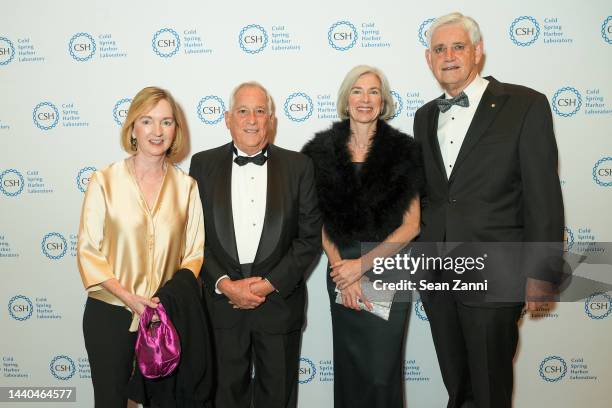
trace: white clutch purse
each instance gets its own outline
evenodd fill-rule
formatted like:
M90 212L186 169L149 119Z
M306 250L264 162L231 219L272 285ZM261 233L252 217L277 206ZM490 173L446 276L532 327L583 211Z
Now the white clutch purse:
M363 295L369 300L372 305L372 310L369 310L364 303L359 300L358 302L360 309L373 314L385 320L389 319L390 312L395 294L395 291L387 290L376 290L374 287L372 282L364 275L360 280L360 284L362 289ZM340 291L336 289L337 294L336 295L335 302L342 305L342 295Z

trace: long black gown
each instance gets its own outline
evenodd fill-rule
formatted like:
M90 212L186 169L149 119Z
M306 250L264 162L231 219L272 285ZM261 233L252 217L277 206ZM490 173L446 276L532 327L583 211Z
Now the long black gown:
M400 408L404 406L403 347L410 309L410 303L405 299L394 301L388 322L366 311L355 311L335 302L336 297L335 284L329 275L331 271L328 265L327 286L330 299L333 332L334 376L334 408ZM338 247L342 259L355 259L361 257L361 243L356 240L350 244ZM353 163L358 174L364 163Z

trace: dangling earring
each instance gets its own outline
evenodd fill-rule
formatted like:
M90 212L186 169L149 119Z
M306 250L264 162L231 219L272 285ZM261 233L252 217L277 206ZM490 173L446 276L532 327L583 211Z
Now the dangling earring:
M132 135L130 139L131 150L133 151L137 151L137 139Z
M175 143L175 142L174 139L171 145L166 152L166 155L169 156L170 156L175 153L175 148L176 150Z

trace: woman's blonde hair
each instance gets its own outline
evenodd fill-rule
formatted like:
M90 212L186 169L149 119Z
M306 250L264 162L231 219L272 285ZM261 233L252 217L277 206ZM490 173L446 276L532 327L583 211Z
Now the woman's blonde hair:
M120 138L122 148L127 152L131 154L135 154L137 150L131 142L135 122L141 115L150 110L162 100L166 100L171 105L175 123L175 138L167 153L168 158L172 160L183 150L185 143L185 131L184 116L181 109L168 90L152 86L144 88L135 95L131 103L125 120L121 129Z
M394 116L395 110L395 105L391 93L389 83L385 75L377 68L366 65L359 65L350 70L346 75L338 91L337 104L337 113L341 119L349 119L348 108L348 100L352 87L362 75L370 73L377 76L381 83L381 93L383 100L383 107L380 114L380 118L387 120Z

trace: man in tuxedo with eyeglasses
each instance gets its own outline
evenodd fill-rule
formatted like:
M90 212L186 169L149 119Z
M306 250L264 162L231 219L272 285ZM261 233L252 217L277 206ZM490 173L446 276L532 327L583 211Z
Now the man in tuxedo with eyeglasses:
M204 263L201 274L206 300L214 330L217 371L217 384L215 402L217 408L283 408L296 406L301 331L304 319L305 297L305 275L321 251L321 225L314 185L314 170L311 160L304 155L275 146L268 141L275 119L273 102L267 90L257 82L246 82L236 87L231 95L229 110L225 114L225 122L233 141L222 146L195 154L191 160L190 175L198 181L203 207L206 233Z
M503 260L486 271L497 284L499 298L491 297L491 286L485 294L474 293L474 297L448 291L423 293L423 305L428 317L444 383L449 394L448 408L510 408L512 404L513 382L513 361L518 341L518 321L523 309L536 310L544 300L554 300L559 270L549 261L560 260L563 234L563 204L557 168L557 150L550 108L546 96L530 88L500 82L492 77L480 77L479 71L483 56L483 44L478 24L471 18L457 12L435 19L428 32L427 63L445 94L419 108L414 117L414 136L422 145L426 184L422 205L421 241L441 243L441 247L451 248L455 243L464 243L463 247L501 250ZM452 270L447 276L441 271L432 275L439 279L459 278ZM508 257L518 246L523 257Z

